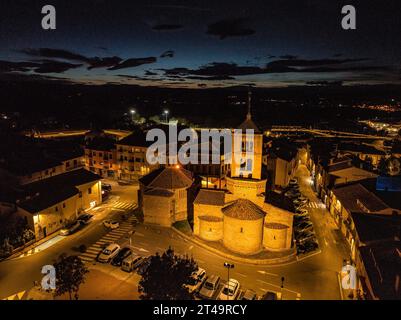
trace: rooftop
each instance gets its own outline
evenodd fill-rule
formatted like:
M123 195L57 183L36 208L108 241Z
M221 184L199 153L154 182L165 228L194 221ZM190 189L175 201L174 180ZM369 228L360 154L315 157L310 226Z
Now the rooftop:
M384 300L401 300L401 287L400 283L401 271L401 243L399 242L386 242L378 244L374 246L364 246L359 248L360 254L373 291L376 298Z
M375 241L401 239L401 216L389 216L363 213L359 212L352 212L351 215L359 238L361 242L366 243Z
M225 192L221 190L201 189L198 194L194 202L194 204L212 205L217 206L223 206L225 203Z
M153 141L146 141L146 135L144 132L138 131L139 132L134 132L122 139L116 142L116 145L122 145L138 147L148 147L153 144Z
M353 183L347 185L334 188L333 192L337 198L347 210L357 212L363 211L376 212L387 209L390 207L374 194L367 189L359 183Z
M189 188L193 182L192 173L182 168L170 167L166 167L164 168L160 168L154 171L143 177L139 180L144 186L151 188L156 188L172 190L174 189Z
M238 199L233 202L222 209L223 214L227 216L241 220L257 220L262 219L265 215L265 213L262 208L261 208L249 200L245 199Z

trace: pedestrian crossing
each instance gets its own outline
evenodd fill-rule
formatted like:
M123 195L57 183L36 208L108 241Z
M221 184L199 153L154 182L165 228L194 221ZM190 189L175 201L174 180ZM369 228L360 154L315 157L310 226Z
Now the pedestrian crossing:
M321 206L319 202L315 202L309 201L311 202L308 202L306 206L310 208L314 208L316 209L321 208Z
M90 263L94 261L98 255L103 249L108 244L117 242L123 237L127 236L128 232L132 230L132 222L137 219L132 215L128 220L120 223L120 227L109 232L88 248L87 248L86 252L79 255L82 261L86 263Z
M116 202L112 204L113 209L115 209L125 211L131 211L137 208L137 204L133 202L117 201Z
M27 300L27 294L28 294L27 290L25 290L20 292L19 292L8 297L1 300Z

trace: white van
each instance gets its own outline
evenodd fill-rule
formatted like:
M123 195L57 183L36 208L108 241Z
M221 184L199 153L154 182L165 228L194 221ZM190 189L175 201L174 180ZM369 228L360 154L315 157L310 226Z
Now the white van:
M139 264L143 259L144 258L140 256L135 254L133 254L122 261L121 270L128 272L132 272Z

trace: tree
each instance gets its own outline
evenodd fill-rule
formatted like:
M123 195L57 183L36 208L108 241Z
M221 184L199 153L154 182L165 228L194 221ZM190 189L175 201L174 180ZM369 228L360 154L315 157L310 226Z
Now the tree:
M184 285L190 283L191 275L199 268L193 259L186 256L176 256L173 249L169 248L161 255L158 253L150 258L150 263L148 268L143 272L142 277L139 283L139 291L141 294L140 298L144 300L189 300L193 298L192 294L190 294L188 290Z
M78 293L80 285L85 282L85 274L89 272L89 271L79 257L74 255L70 256L62 253L54 264L56 272L56 283L55 296L60 296L68 292L70 300L72 300L72 294L74 293L75 298L78 299Z

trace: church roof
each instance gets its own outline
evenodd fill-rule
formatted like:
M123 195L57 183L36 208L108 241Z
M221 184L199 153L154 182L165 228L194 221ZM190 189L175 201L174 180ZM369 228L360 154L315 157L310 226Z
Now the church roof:
M225 202L225 195L224 191L220 190L201 189L198 194L194 202L196 204L212 205L217 206L223 206Z
M169 190L175 189L188 188L192 185L193 181L191 173L185 169L173 167L167 167L158 169L143 177L139 181L149 188L170 189Z
M244 130L249 129L253 129L254 131L254 133L261 133L261 131L256 125L253 121L252 119L248 118L237 128L240 129Z
M241 220L259 220L265 216L265 212L258 206L251 201L246 199L238 199L232 203L222 209L223 214L227 216Z

